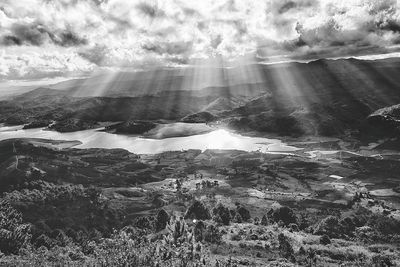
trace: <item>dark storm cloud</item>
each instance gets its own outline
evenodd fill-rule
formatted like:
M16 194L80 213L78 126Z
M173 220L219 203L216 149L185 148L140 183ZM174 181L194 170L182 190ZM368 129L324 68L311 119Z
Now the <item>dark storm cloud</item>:
M376 23L376 27L381 30L386 31L390 31L396 33L400 33L400 22L395 20L390 19L392 20L383 21L379 21Z
M42 25L38 24L15 24L11 27L11 31L14 37L19 39L21 43L24 43L36 46L39 46L43 44L49 36L47 31Z
M33 23L29 24L15 23L10 27L11 34L8 34L2 37L0 43L5 46L19 45L23 45L23 44L35 46L40 46L47 42L55 43L55 45L67 47L73 46L77 46L87 44L87 39L80 37L71 31L69 30L58 30L52 31L48 28L40 23Z
M70 31L66 30L61 32L60 33L51 35L52 38L51 38L54 43L61 46L67 47L74 46L78 46L87 44L88 42L86 38L82 38Z
M21 40L14 36L7 35L3 37L2 37L0 41L0 45L9 46L17 45L21 45L22 44Z

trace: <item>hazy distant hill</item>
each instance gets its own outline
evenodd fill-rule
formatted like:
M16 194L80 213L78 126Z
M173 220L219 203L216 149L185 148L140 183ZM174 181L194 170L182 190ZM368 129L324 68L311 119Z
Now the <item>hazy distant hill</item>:
M78 118L82 120L100 121L151 120L163 119L178 120L189 115L206 111L231 127L240 130L252 130L289 135L340 135L346 132L358 130L370 114L379 109L400 103L400 59L389 59L374 61L365 61L353 59L340 60L319 60L308 63L290 63L271 65L256 64L228 69L215 68L210 70L183 69L168 69L134 73L123 72L110 75L96 75L88 79L74 80L59 83L48 88L41 88L16 96L10 101L0 101L0 121L16 124L23 123L38 119L63 120L67 118Z

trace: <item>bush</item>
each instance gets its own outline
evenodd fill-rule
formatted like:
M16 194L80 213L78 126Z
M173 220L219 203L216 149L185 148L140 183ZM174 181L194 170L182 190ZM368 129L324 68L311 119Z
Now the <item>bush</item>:
M208 209L203 202L196 200L195 200L192 205L188 208L185 214L185 219L191 219L206 220L211 218L210 213Z
M320 240L320 244L325 245L331 244L331 239L330 241L329 235L328 237L325 233L325 235L321 236Z

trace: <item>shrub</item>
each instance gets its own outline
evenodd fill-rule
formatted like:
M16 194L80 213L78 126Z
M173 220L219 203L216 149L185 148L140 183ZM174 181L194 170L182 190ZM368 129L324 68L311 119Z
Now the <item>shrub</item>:
M331 244L331 239L330 241L329 235L328 237L325 233L322 237L321 235L320 242L320 244L325 245Z
M185 214L185 219L191 219L206 220L211 218L210 213L208 209L203 202L196 200L195 200L192 205L188 208Z

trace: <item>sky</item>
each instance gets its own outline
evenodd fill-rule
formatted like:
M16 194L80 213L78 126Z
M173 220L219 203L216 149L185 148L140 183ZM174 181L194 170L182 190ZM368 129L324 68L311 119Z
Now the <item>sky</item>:
M250 58L260 62L268 62L292 60L306 60L312 58L329 58L355 56L364 57L370 54L376 55L388 53L398 56L400 45L400 3L394 0L192 0L28 0L0 0L0 81L53 79L86 76L99 70L142 69L158 66L187 66L199 61L211 58L223 58L230 61L241 60Z

